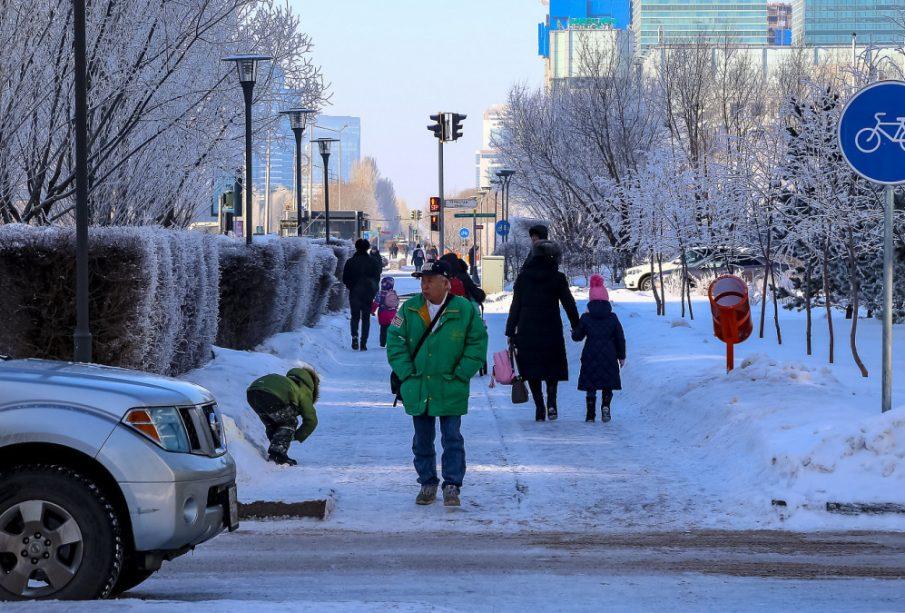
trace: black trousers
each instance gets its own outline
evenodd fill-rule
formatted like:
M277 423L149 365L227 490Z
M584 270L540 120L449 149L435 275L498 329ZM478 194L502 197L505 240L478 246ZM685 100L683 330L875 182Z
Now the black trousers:
M544 399L542 385L543 381L538 379L532 379L527 381L532 397L539 412L543 412L546 407L557 407L557 402L558 380L546 380L547 392L547 400L545 404Z
M379 343L380 347L386 347L388 330L389 326L380 325L380 330Z
M609 407L611 404L614 395L613 390L609 389L602 389L602 406ZM591 390L586 392L587 396L587 401L593 406L596 402L596 390Z
M361 338L365 343L368 339L370 327L370 305L361 303L356 300L350 301L351 315L351 334L353 338ZM359 333L359 322L360 324L360 336Z

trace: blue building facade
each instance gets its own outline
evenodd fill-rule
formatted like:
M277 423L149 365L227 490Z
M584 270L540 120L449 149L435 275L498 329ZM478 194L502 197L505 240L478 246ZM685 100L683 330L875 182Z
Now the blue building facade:
M361 121L359 117L347 116L318 115L315 119L315 126L310 129L310 135L311 139L324 138L334 138L342 142L333 144L329 165L330 177L332 181L341 177L344 182L348 182L353 167L361 158ZM323 171L321 165L321 158L315 144L313 163L319 171L313 173L313 182L319 185L323 183ZM339 159L341 164L336 165Z
M550 0L550 7L548 16L545 23L538 24L538 54L546 59L550 57L550 30L564 30L570 27L627 29L631 21L631 0Z

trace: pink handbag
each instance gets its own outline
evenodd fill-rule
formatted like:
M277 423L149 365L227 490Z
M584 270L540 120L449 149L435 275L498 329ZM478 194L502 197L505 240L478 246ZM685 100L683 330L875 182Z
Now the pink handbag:
M512 354L508 349L494 353L493 359L492 379L502 385L509 385L513 384L515 377Z

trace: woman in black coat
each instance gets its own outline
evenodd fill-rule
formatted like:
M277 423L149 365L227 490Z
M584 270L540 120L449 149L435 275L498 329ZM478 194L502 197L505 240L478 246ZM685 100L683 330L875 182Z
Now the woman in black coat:
M610 408L614 390L621 390L620 367L624 364L626 357L626 343L623 329L608 300L591 300L588 304L588 312L582 315L578 326L573 329L572 338L576 341L586 340L582 353L578 389L586 392L586 402L587 406L586 421L593 422L595 418L596 390L602 390L601 418L603 422L609 422L611 417Z
M519 375L526 379L536 406L536 421L543 421L547 417L552 420L557 418L557 395L558 381L568 381L568 365L560 309L560 303L565 310L572 328L578 326L579 314L566 277L557 270L561 254L558 246L551 241L539 241L532 249L530 257L519 274L514 285L514 293L506 328L506 335L515 348ZM543 393L542 382L547 383L547 400L545 405Z

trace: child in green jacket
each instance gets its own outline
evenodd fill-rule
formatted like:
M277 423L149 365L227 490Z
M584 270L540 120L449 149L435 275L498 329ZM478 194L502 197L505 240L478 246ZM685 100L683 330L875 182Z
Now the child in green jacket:
M247 390L247 399L249 404L264 424L270 445L268 451L268 460L277 464L294 466L298 463L287 455L292 438L301 443L305 441L316 428L317 420L315 405L318 399L319 378L316 372L309 367L291 369L286 375L268 374L254 381ZM302 425L298 427L298 416L302 417Z

